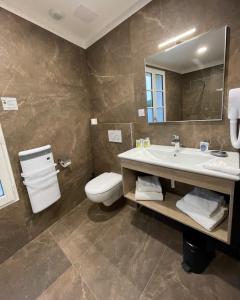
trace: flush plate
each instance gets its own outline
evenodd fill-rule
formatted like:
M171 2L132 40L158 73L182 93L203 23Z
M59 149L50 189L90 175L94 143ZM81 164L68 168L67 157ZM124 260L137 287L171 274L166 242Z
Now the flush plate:
M3 106L3 110L18 110L18 108L17 99L12 97L1 97L2 104Z
M109 142L122 143L122 134L121 130L108 130L108 136Z

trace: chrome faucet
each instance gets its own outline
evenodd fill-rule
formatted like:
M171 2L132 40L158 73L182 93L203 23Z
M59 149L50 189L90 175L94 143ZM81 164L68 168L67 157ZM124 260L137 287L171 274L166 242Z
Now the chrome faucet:
M174 135L173 134L171 143L174 147L174 152L176 153L180 151L180 137L178 135Z

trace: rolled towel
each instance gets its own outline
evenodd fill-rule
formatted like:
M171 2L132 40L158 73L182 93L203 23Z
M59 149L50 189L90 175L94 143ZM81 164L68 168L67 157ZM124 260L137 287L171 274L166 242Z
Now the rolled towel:
M195 207L197 212L207 217L211 217L221 205L225 204L224 197L224 196L215 192L201 188L195 188L182 199L185 203Z
M210 161L203 164L203 167L207 169L224 173L232 175L239 176L240 174L240 169L236 168L234 168L228 165L223 159L219 158L211 160Z
M138 183L138 191L143 192L157 192L162 193L162 188L158 177L154 176L139 176L137 181Z
M186 204L182 199L178 201L177 201L176 205L178 209L179 209L190 217L199 224L206 229L206 230L211 231L225 219L227 215L228 211L228 209L222 206L211 216L213 217L207 217L202 215L197 212L196 213L196 208L192 207L188 204Z

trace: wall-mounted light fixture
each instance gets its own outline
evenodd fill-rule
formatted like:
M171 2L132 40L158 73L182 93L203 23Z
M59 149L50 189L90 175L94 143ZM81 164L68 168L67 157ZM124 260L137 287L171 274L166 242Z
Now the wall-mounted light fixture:
M193 28L185 32L170 39L164 42L159 44L158 47L158 48L162 48L166 46L176 42L182 39L183 38L188 36L192 34L196 31L196 28Z
M208 48L205 46L198 48L196 52L198 55L204 54L207 50Z

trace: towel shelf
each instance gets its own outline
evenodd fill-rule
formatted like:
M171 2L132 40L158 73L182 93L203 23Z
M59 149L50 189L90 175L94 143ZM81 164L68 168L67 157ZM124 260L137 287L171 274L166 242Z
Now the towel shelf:
M176 194L167 192L165 196L165 201L136 201L135 194L134 190L133 190L125 194L125 199L126 198L134 202L150 209L161 214L186 225L208 235L226 243L228 242L228 221L227 219L212 231L208 231L206 230L188 216L176 208L176 202L182 198L182 197Z
M121 164L123 179L123 184L124 196L131 201L146 207L190 227L227 244L230 244L232 239L232 225L234 201L238 200L237 197L236 189L240 188L237 183L231 180L200 174L193 173L149 164L125 159L121 159ZM139 173L154 175L168 181L174 180L182 184L204 188L225 194L229 200L229 213L226 219L212 231L209 231L205 229L187 215L177 209L176 202L183 197L173 193L167 193L164 201L135 201L135 192L136 180Z

